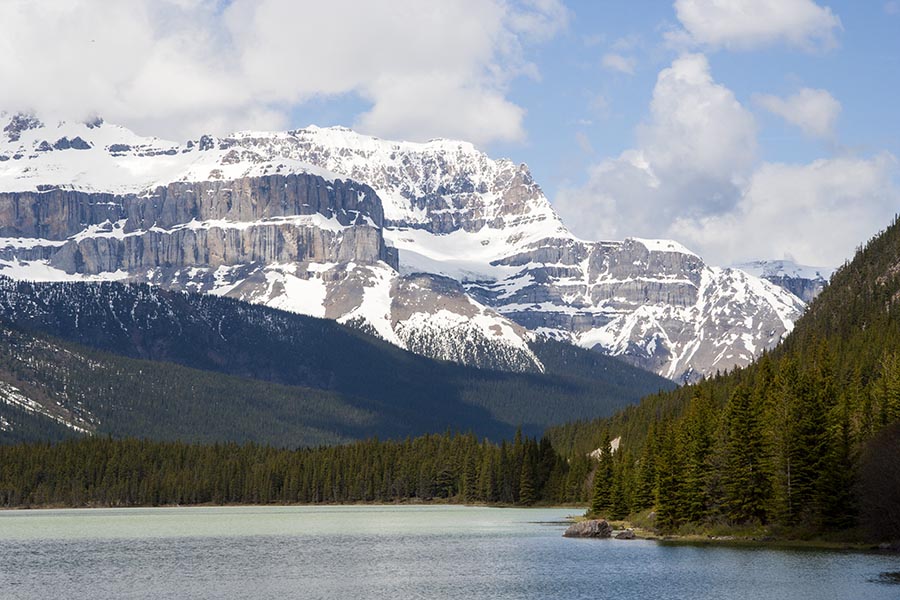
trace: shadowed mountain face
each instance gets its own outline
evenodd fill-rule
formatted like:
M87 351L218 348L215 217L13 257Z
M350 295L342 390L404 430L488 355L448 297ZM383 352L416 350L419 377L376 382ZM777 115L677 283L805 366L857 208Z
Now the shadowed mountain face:
M711 267L675 242L631 239L620 242L588 242L575 238L561 222L525 166L490 158L465 142L438 140L422 144L378 140L341 128L313 128L281 133L242 133L224 138L203 137L180 145L140 136L106 123L46 125L20 117L0 139L0 273L19 279L58 280L122 280L225 296L354 325L393 344L430 357L518 372L539 372L545 367L528 344L539 335L615 355L675 380L686 380L744 363L782 339L804 307L800 299L771 283L738 270Z
M0 416L7 424L0 439L32 439L49 429L154 437L158 439L249 440L286 445L330 443L373 436L396 437L453 429L498 438L511 435L520 424L529 434L538 434L549 424L611 413L649 393L672 387L671 382L612 358L550 340L533 344L529 349L545 366L545 373L514 373L479 369L424 358L337 323L204 294L166 291L158 287L112 283L26 283L0 278L0 321L2 328L0 383Z

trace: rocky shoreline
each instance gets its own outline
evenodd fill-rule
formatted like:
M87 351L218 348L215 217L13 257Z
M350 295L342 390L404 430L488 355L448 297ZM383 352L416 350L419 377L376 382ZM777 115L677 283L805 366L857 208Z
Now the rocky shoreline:
M564 537L583 538L609 538L614 537L615 539L626 540L638 539L633 529L629 528L621 530L614 530L612 526L609 522L603 519L592 519L572 523L566 530L563 535Z
M840 542L821 539L797 539L783 538L769 535L752 537L737 535L705 535L695 534L689 535L659 534L653 531L633 527L628 522L615 522L615 525L604 519L583 519L574 522L563 532L563 537L574 538L630 540L639 539L674 544L699 545L714 544L795 549L810 549L863 552L900 553L900 541L879 543L863 542Z

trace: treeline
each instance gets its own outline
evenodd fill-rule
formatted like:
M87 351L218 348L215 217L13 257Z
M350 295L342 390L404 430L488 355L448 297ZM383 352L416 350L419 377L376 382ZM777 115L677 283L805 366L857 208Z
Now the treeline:
M900 419L900 362L894 354L885 359L881 372L865 387L857 380L838 386L827 351L819 360L803 368L793 358L776 361L766 356L754 370L733 375L728 384L698 386L678 416L650 420L646 433L635 450L624 436L616 453L602 440L599 467L594 479L591 510L617 519L645 509L655 509L657 528L672 532L689 523L761 523L823 531L855 526L862 505L870 500L860 492L859 466L863 457L868 462L900 461L900 456L869 455L868 444L884 427ZM867 523L877 516L863 513Z
M895 441L899 436L900 404L900 229L896 221L886 232L874 239L834 276L830 284L809 308L785 343L747 368L668 393L656 395L610 419L570 424L547 432L555 447L576 455L600 447L602 451L592 493L592 511L617 518L653 508L658 529L675 532L684 525L760 523L822 533L863 524L877 537L900 536L900 477L896 473L900 458ZM611 452L608 438L622 437L618 452Z
M517 434L513 441L497 444L467 435L445 433L398 441L367 440L340 446L288 450L253 444L191 444L130 439L90 438L60 442L0 446L0 506L144 506L211 503L218 504L240 503L255 504L383 502L436 499L462 503L495 503L528 505L536 503L584 502L588 498L585 483L590 467L587 458L570 463L556 453L546 438L540 441Z

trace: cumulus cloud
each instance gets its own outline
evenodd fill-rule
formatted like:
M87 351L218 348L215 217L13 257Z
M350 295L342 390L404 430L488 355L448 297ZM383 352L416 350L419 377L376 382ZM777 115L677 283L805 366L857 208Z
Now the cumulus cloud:
M603 67L609 70L615 71L631 75L634 74L634 70L636 62L634 58L625 56L617 53L605 53L601 60L601 63Z
M639 128L639 141L654 170L675 177L679 175L725 177L735 170L749 166L754 160L756 152L756 125L752 114L743 107L728 88L714 81L707 58L701 54L688 54L678 58L658 76L650 107L651 121Z
M627 151L616 158L606 160L591 168L588 181L584 186L564 188L558 193L555 206L569 226L578 234L588 238L616 238L630 235L652 237L660 235L680 216L691 215L698 218L730 208L736 200L736 191L742 173L748 173L756 157L756 126L753 116L736 99L731 91L713 80L704 55L693 54L680 57L659 74L650 107L650 118L637 129L638 147Z
M731 262L762 258L779 258L788 254L803 265L837 266L853 255L854 249L889 224L897 209L900 192L898 185L898 161L891 155L886 153L870 158L842 158L817 160L809 164L764 164L754 173L734 210L698 219L681 218L670 228L670 236L703 249L707 255Z
M6 32L0 39L0 106L7 110L26 110L78 119L95 113L145 131L185 138L202 130L284 127L291 110L309 100L352 94L371 104L355 124L373 134L421 139L438 136L466 138L478 142L523 139L523 109L506 98L507 85L516 77L538 75L526 58L527 45L549 39L567 24L568 12L559 0L450 0L436 4L411 0L333 1L326 3L301 0L179 0L73 0L69 2L0 2L0 19Z
M842 108L840 104L827 90L804 88L796 93L786 98L766 94L754 96L754 100L762 107L798 127L809 136L821 138L833 138L835 124Z
M658 75L647 121L637 129L637 146L591 167L586 184L560 189L554 204L563 219L579 236L589 239L619 239L629 236L668 238L680 241L704 256L711 264L727 264L752 259L779 258L789 254L805 264L834 267L850 257L855 247L889 223L900 197L898 161L889 153L867 158L849 157L818 160L809 164L760 164L756 151L756 126L752 114L738 102L731 91L713 79L706 58L696 54L682 56Z
M820 6L812 0L675 0L676 15L685 30L670 34L670 40L679 43L690 43L736 50L746 50L781 43L809 50L833 48L837 43L836 33L842 29L841 20L827 7Z

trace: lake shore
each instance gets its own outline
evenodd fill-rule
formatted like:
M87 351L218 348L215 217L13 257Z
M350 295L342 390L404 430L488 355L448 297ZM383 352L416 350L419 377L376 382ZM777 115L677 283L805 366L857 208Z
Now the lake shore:
M632 531L635 539L648 540L668 545L715 546L751 547L792 550L827 550L857 552L900 553L900 540L889 542L867 539L863 531L859 528L822 533L803 528L772 527L760 525L685 525L678 531L662 533L653 527L652 511L645 511L620 520L611 519L607 520L613 530L612 537L624 531ZM599 517L588 515L580 515L571 520L577 522Z
M367 502L271 503L264 504L244 503L211 503L167 504L138 504L120 505L102 504L98 503L77 505L48 503L48 504L0 507L0 512L7 511L76 510L171 508L251 507L366 507L418 506L491 508L506 509L510 508L523 509L570 509L581 514L586 510L584 504L549 504L537 503L529 505L525 505L502 503L462 503L439 499L422 500L410 499L404 499L391 502ZM572 515L573 520L578 515Z
M896 542L889 544L882 542L860 539L838 539L823 537L793 537L764 530L759 532L745 533L746 529L735 528L731 531L719 529L716 533L684 533L663 534L651 529L640 527L628 521L609 521L613 528L613 538L618 533L625 530L633 531L636 539L650 540L670 545L757 547L773 549L808 550L825 550L859 552L900 553L900 543Z

